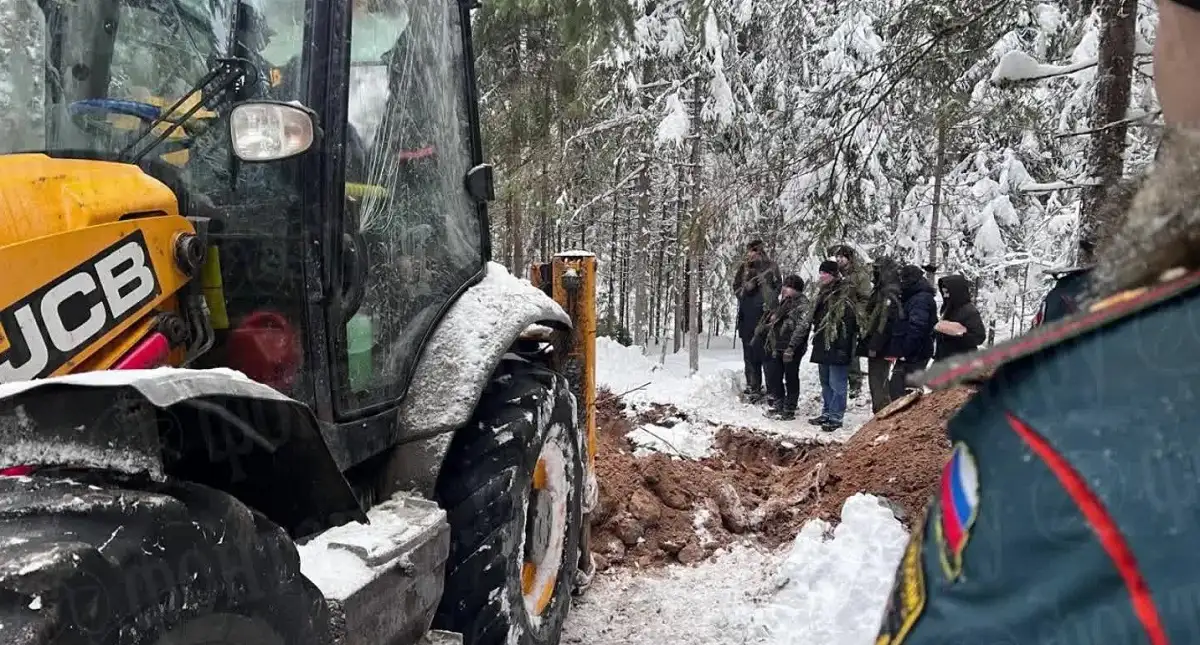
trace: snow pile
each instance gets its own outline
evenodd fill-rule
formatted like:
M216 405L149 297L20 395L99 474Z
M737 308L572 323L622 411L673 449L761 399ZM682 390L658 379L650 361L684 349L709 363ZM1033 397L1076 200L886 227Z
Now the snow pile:
M768 419L763 416L765 408L740 402L739 394L745 384L741 348L728 338L713 338L701 348L699 371L695 374L689 374L687 351L667 355L662 365L655 360L659 355L657 349L644 356L640 347L624 347L608 337L597 338L597 383L621 397L624 402L636 410L659 404L671 404L695 420L702 420L711 424L744 427L798 438L827 437L837 440L845 440L871 416L864 387L864 396L850 402L842 431L824 433L801 420L820 413L820 388L816 366L805 355L800 370L801 394L796 421L785 422ZM677 451L663 450L668 453L685 451L676 443ZM691 430L710 431L693 424ZM650 432L661 434L653 427Z
M635 445L634 456L645 456L656 452L684 458L697 459L711 456L716 433L716 426L695 424L687 422L679 422L669 427L652 424L645 424L625 436Z
M677 566L649 573L624 570L598 578L592 589L578 600L567 621L563 642L602 645L649 642L661 645L741 645L748 642L770 645L871 645L874 641L895 570L908 536L904 529L877 497L859 493L847 499L842 510L842 522L831 532L826 521L809 521L788 551L769 553L739 544L694 567Z
M907 532L877 497L859 493L847 499L842 510L842 521L832 533L833 539L826 539L830 526L825 521L815 520L806 524L794 543L778 574L782 587L756 614L756 636L778 645L865 645L874 642L882 613L894 576L894 569L907 542Z

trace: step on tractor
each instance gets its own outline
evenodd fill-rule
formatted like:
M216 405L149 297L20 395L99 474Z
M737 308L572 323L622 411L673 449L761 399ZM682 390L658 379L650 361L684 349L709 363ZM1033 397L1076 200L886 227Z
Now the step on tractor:
M557 644L573 595L586 587L593 572L584 525L596 501L594 421L595 258L584 252L561 253L520 279L491 261L487 204L494 194L492 171L483 161L471 35L472 0L0 0L4 61L0 81L0 302L0 643L7 645L403 645L412 643Z

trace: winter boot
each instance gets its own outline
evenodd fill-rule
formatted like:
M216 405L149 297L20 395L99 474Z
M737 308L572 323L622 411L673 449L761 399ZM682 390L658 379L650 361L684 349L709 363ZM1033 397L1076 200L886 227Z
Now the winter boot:
M820 426L826 424L827 420L824 414L816 417L810 418L806 421L811 425Z
M767 395L764 402L767 407L771 410L776 410L781 407L781 403L775 396Z
M795 419L795 410L789 409L783 409L776 418L783 421L790 421Z
M746 402L752 404L756 404L763 400L765 394L760 390L754 390L746 395Z
M842 428L842 423L827 420L820 425L822 432L833 432Z

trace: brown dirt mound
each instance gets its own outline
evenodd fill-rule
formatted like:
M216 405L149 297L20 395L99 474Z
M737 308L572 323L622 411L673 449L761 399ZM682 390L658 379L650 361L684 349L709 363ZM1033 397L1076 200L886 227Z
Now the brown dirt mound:
M858 491L885 497L902 509L904 523L909 526L923 518L924 509L939 480L941 469L949 455L950 444L946 434L946 423L973 393L969 388L960 388L925 395L910 407L885 419L874 419L866 424L846 443L831 465L830 484L817 515L828 520L836 520L845 499Z
M740 429L722 428L716 436L718 456L701 460L676 459L662 453L636 459L626 435L636 426L624 413L624 405L612 395L598 397L597 415L599 450L597 458L600 504L592 519L594 551L601 569L614 565L650 566L672 561L690 563L702 560L718 548L746 536L773 546L792 540L806 520L817 517L836 522L845 498L862 491L885 497L900 507L905 519L918 517L931 491L950 448L945 438L945 422L970 394L964 390L931 394L894 416L869 422L846 444L802 443ZM667 426L688 417L670 406L660 406L641 413L636 422Z

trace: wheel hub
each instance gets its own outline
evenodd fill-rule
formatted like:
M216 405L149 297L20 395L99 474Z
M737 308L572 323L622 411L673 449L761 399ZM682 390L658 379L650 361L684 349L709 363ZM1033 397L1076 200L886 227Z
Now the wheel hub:
M563 561L568 517L569 480L567 474L567 457L552 435L544 444L534 471L526 514L522 582L522 593L526 609L532 619L540 617L551 604Z

